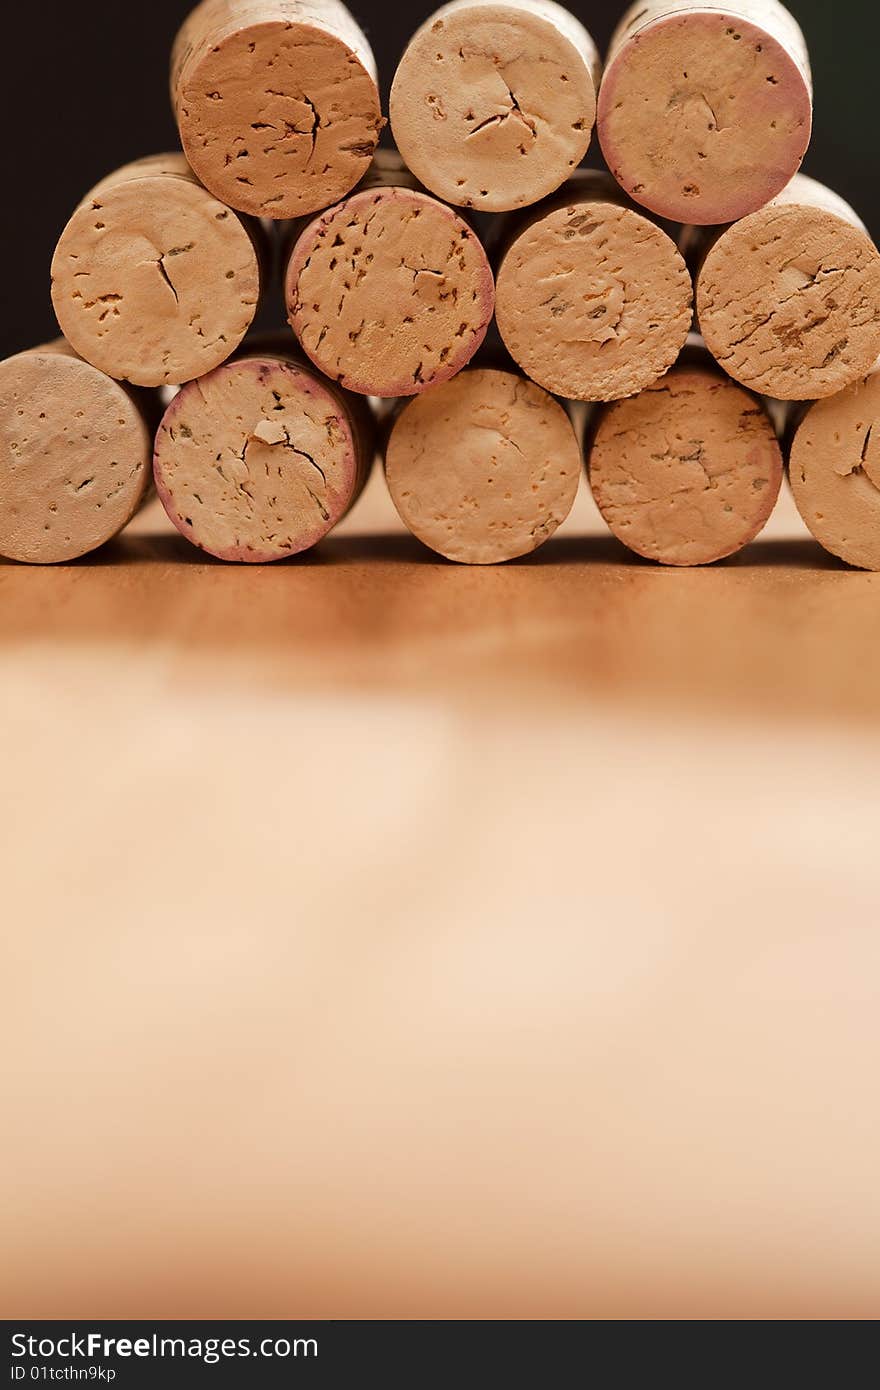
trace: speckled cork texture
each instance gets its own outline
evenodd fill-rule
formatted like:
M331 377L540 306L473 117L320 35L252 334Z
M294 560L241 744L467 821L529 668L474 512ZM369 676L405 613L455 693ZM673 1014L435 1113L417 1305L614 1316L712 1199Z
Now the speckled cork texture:
M365 402L346 396L306 365L261 349L258 355L242 356L183 388L168 407L156 437L154 464L156 490L171 521L188 540L221 560L268 563L309 549L332 529L358 497L372 464L374 443L370 413Z
M560 404L532 382L510 372L486 368L469 368L453 379L408 403L395 421L386 449L385 468L390 493L401 519L420 540L447 559L468 564L493 564L530 553L551 537L573 506L580 474L580 455L571 422Z
M455 205L496 212L527 206L557 189L587 153L594 124L600 65L593 39L576 18L551 0L509 0L502 4L484 0L457 0L430 16L412 38L396 71L390 98L390 116L395 141L408 166L428 189Z
M575 400L608 401L638 393L674 365L685 343L693 318L693 284L683 259L671 238L656 224L626 204L610 177L583 171L550 206L543 205L515 236L503 255L497 278L496 313L499 330L511 357L543 388Z
M9 559L36 564L62 563L84 556L114 537L136 513L150 483L151 430L143 407L127 389L72 353L62 341L27 351L0 362L0 554Z
M612 532L628 547L644 557L672 566L704 565L735 553L757 536L767 522L777 500L783 476L782 453L768 415L757 400L713 368L688 365L677 367L639 396L605 407L587 441L588 472L595 501Z
M767 207L729 228L710 249L697 279L697 314L704 342L730 376L759 393L785 400L813 400L833 395L867 374L880 353L880 254L853 210L841 198L799 174L784 192Z
M789 460L789 479L797 507L810 532L828 551L854 567L880 572L880 362L870 374L837 395L811 406L794 433Z
M219 199L242 212L277 219L305 216L340 200L355 186L369 165L382 125L375 61L365 36L341 0L203 0L181 27L174 46L171 69L172 99L184 151L197 176Z
M734 0L729 4L696 4L689 0L637 0L620 22L611 43L598 104L597 127L605 159L614 176L633 198L665 219L696 224L720 224L735 221L761 207L783 189L799 168L809 144L812 125L812 81L805 39L793 16L775 0Z
M172 154L141 160L114 173L94 188L77 208L61 235L52 261L52 300L60 326L77 353L107 374L149 388L184 382L208 372L229 357L242 340L255 315L261 292L260 230L223 205L195 179L182 155Z
M408 187L373 186L361 190L310 224L298 238L288 264L285 285L289 322L306 353L320 370L350 390L381 397L413 395L449 379L469 361L484 338L494 310L494 283L487 257L475 233L452 210L430 196Z

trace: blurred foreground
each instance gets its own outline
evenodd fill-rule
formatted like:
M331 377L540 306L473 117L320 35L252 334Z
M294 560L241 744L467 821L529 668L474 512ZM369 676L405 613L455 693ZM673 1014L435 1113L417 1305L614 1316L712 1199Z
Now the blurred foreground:
M0 566L4 898L3 1057L0 1309L6 1317L876 1317L880 1311L880 1120L875 1096L880 1019L880 867L876 851L880 740L880 576L844 571L805 536L787 498L764 539L721 567L669 572L638 561L601 536L585 496L557 540L528 560L492 570L443 564L398 529L377 476L351 519L312 556L259 570L212 563L175 535L155 505L115 547L60 570Z

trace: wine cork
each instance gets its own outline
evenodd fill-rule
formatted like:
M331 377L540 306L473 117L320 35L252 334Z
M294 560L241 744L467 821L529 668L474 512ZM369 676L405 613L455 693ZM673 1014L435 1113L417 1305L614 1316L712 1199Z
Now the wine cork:
M406 404L392 426L385 457L386 476L393 503L406 526L427 546L451 560L469 564L490 564L515 558L534 551L553 534L572 508L580 475L580 456L572 425L562 406L535 384L509 371L470 367L453 379Z
M783 474L782 454L769 417L755 398L707 364L685 362L638 396L603 408L587 442L588 471L595 502L614 535L636 553L669 566L705 565L734 553L756 537L766 523L778 498Z
M697 280L697 316L706 345L729 374L752 390L784 400L813 400L833 395L867 373L880 353L880 255L854 211L839 197L800 174L770 205L726 230L709 250Z
M794 433L789 460L789 478L797 507L808 529L824 548L853 566L880 572L880 361L869 375L840 393L810 407Z
M137 511L149 486L152 437L149 403L74 354L63 340L20 353L0 363L0 555L13 560L39 564L68 562L92 551L117 535Z
M594 124L600 68L595 42L576 18L552 0L455 0L430 16L412 38L397 69L390 96L390 119L397 145L408 166L428 189L452 204L495 212L527 206L555 190L581 161L588 149Z
M261 292L260 228L227 208L195 180L182 154L168 154L138 161L115 172L92 189L76 210L61 235L52 261L52 300L59 323L67 339L82 357L109 375L146 387L183 383L214 369L236 349L254 318Z
M171 69L172 99L184 151L198 178L220 199L239 211L276 219L304 216L338 201L354 187L370 163L382 125L375 61L365 36L341 0L203 0L184 23L175 40Z
M182 388L166 411L155 440L154 469L157 492L171 521L188 540L221 560L267 563L311 548L335 526L358 497L372 465L374 443L371 416L366 403L339 390L293 356L262 349L255 355L245 354Z
M494 310L494 283L487 257L474 231L450 208L415 188L391 184L392 173L386 172L378 185L369 178L365 187L309 224L296 240L286 271L286 294L289 322L306 353L320 370L350 390L379 397L414 395L451 378L469 361L484 338Z
M806 43L795 18L776 0L707 0L637 0L623 18L611 42L598 105L598 133L605 158L613 174L632 197L656 213L671 220L705 225L731 222L757 210L779 193L796 173L808 148L812 124L812 81Z
M674 242L662 229L627 204L609 176L583 171L567 188L563 196L538 210L512 240L501 261L496 285L496 314L499 331L510 354L531 378L548 390L575 400L608 401L635 394L663 375L677 360L693 322L693 285L685 263Z

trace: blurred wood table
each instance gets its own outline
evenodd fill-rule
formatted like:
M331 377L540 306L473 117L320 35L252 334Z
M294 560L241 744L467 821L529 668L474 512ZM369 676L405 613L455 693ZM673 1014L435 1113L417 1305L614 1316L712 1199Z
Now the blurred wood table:
M377 477L351 519L312 556L257 570L212 564L172 533L154 506L122 540L86 561L48 571L0 565L0 675L3 692L4 1109L2 1310L6 1317L321 1316L869 1317L880 1313L878 1042L880 576L845 572L804 536L787 501L768 535L735 560L708 570L672 572L637 562L600 534L586 497L558 539L529 560L491 570L442 564L398 530Z

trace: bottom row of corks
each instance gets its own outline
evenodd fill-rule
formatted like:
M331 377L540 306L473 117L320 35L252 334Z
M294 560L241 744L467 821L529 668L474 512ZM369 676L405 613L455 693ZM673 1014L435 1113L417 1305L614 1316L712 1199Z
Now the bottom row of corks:
M812 406L785 407L757 398L724 375L698 340L691 340L678 364L648 391L577 416L511 365L487 359L399 406L372 405L323 377L284 340L254 341L223 366L180 388L163 410L159 395L127 388L77 357L63 340L0 362L0 556L27 563L60 563L85 555L120 533L155 489L171 521L188 541L221 560L263 564L306 551L324 538L351 509L380 453L391 497L403 522L425 545L454 562L485 565L524 556L550 539L573 507L584 460L595 501L611 532L633 552L668 566L704 565L734 554L760 534L775 507L787 463L794 499L811 534L829 551L854 567L880 571L880 365L864 380Z

